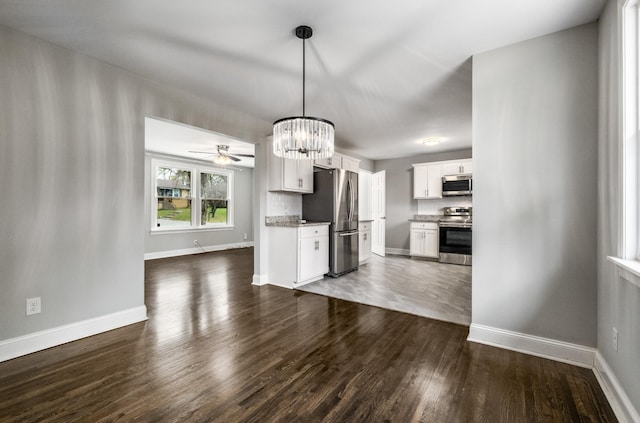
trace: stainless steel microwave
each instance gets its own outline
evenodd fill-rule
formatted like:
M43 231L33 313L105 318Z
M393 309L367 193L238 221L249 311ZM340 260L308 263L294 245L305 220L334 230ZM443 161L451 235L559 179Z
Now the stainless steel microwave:
M442 177L442 196L459 196L472 195L472 174L458 174L454 175L447 175Z

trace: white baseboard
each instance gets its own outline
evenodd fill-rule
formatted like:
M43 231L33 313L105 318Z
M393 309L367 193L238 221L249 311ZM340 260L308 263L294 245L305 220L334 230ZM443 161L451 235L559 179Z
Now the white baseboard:
M591 369L594 365L595 349L575 344L500 329L476 324L471 324L467 340L470 341L524 353Z
M252 280L252 285L261 286L267 284L267 275L258 274L254 274Z
M148 260L196 254L208 252L219 251L231 249L254 247L254 241L250 241L246 242L227 244L217 245L191 248L147 253L144 254L144 260Z
M640 422L640 415L629 398L611 369L600 353L596 351L595 358L594 367L593 371L614 412L620 423L625 423Z
M78 322L6 340L0 342L0 362L8 360L69 342L132 324L147 320L147 313L146 306L143 305L138 307Z
M410 255L410 251L408 249L394 248L385 248L385 254L394 255L399 255L408 256Z

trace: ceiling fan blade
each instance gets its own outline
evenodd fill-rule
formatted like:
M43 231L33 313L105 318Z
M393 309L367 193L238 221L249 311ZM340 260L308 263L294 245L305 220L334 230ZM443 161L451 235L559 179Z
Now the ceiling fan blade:
M227 157L228 157L232 160L236 162L240 161L242 160L238 158L233 156L234 155L227 155Z
M254 158L255 156L252 154L236 154L234 153L235 156L242 157Z
M187 152L192 153L209 154L216 154L216 152L210 152L198 151L194 151L190 150Z

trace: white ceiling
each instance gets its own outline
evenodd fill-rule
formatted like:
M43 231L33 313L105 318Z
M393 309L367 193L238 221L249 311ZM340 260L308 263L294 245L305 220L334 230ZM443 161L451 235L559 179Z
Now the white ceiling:
M145 150L157 153L175 156L180 156L203 161L212 162L217 152L217 145L229 145L229 155L242 154L253 155L255 150L254 145L228 136L183 124L150 118L145 118ZM247 167L253 168L255 163L253 158L234 156L241 160L232 164L232 166ZM209 152L211 154L195 153L191 151Z
M406 156L471 147L471 55L596 20L607 0L397 0L390 2L379 0L327 0L314 2L297 0L109 0L0 0L0 23L132 71L160 82L186 90L270 121L302 113L302 43L292 32L300 24L310 25L315 33L307 43L307 114L331 120L336 124L336 144L339 149L373 159ZM424 147L419 140L433 136L442 137L445 141L436 147Z

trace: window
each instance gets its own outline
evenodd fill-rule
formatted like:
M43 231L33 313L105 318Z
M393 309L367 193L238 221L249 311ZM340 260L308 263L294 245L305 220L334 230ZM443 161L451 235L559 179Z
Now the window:
M200 214L201 216L200 225L207 226L226 224L228 223L228 206L229 202L228 193L228 175L217 173L201 172L200 175L201 210Z
M152 165L153 191L152 212L152 230L160 231L226 228L233 226L233 172L231 171L182 164L175 162L153 160Z
M189 170L172 167L157 166L155 170L156 190L157 194L156 199L156 226L164 228L182 228L191 226L191 213L192 207L191 184L191 178L192 172Z

